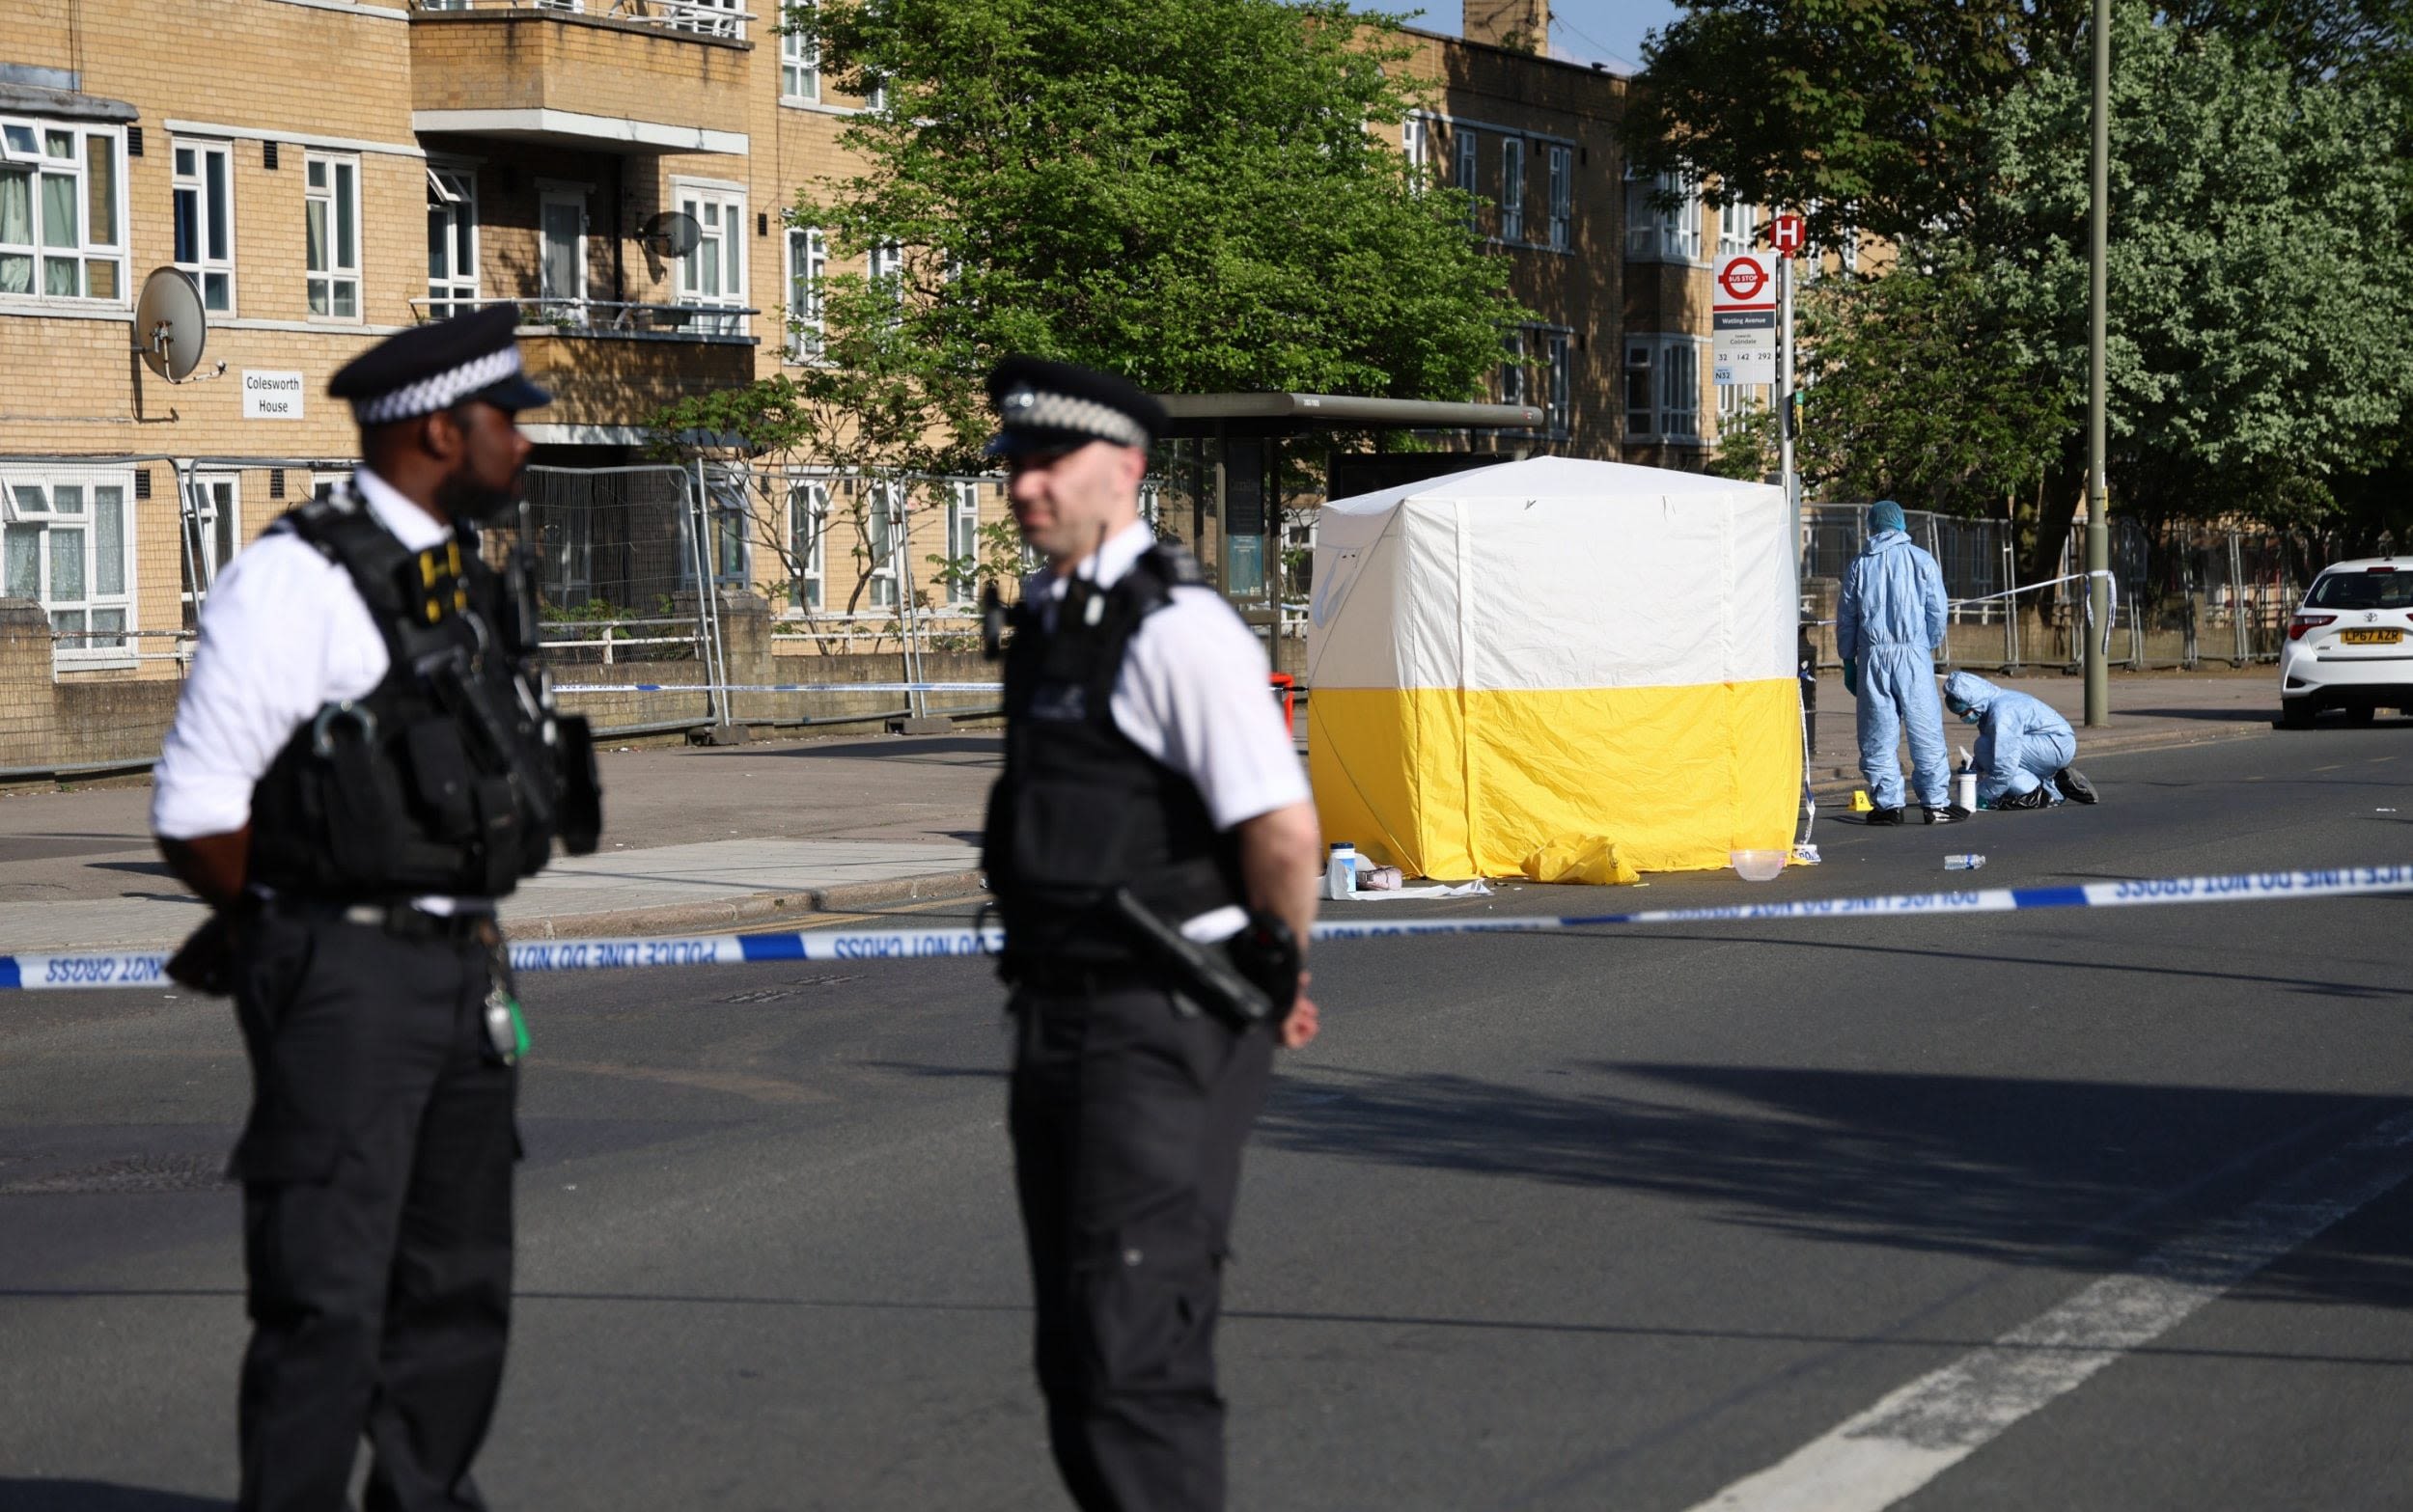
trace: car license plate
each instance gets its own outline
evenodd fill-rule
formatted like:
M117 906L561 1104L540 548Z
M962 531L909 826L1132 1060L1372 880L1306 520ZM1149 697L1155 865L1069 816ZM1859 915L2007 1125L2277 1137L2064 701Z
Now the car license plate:
M2358 629L2344 631L2342 638L2344 645L2396 645L2401 642L2403 632L2399 629Z

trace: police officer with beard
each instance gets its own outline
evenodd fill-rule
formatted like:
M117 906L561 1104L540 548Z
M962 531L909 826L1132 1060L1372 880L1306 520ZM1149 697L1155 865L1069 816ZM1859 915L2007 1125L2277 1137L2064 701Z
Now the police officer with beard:
M1299 957L1314 913L1319 835L1308 789L1254 636L1179 547L1155 542L1138 509L1148 445L1165 420L1161 405L1123 379L1064 364L1016 357L999 365L988 385L1003 425L989 451L1008 460L1010 501L1024 538L1048 560L1026 583L1005 653L1006 763L989 807L984 863L1002 918L1016 1040L1009 1119L1036 1300L1036 1359L1056 1463L1084 1512L1211 1512L1224 1506L1224 1413L1211 1352L1244 1139L1265 1094L1275 1044L1303 1046L1317 1030Z
M240 1507L247 1512L341 1512L363 1434L372 1447L368 1512L483 1508L469 1471L497 1399L510 1306L517 1055L526 1044L494 916L495 899L545 864L557 837L573 852L595 848L600 811L585 721L558 715L532 659L537 644L532 558L521 548L500 573L482 560L476 527L510 503L530 449L513 416L550 398L522 373L511 306L398 334L337 372L329 391L354 406L364 464L336 494L294 509L230 565L207 599L192 669L157 770L152 823L170 865L216 912L171 968L182 980L232 993L253 1071L254 1103L231 1168L243 1184L248 1312L254 1327L239 1388Z

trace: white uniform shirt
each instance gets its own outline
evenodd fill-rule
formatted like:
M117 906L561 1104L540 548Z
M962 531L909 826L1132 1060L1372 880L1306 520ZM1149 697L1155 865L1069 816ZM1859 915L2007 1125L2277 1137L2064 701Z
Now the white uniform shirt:
M248 823L253 788L295 731L328 701L363 698L382 682L391 662L383 638L346 571L291 532L275 532L241 551L221 574L205 600L194 660L154 774L152 828L162 838L179 839L231 833ZM445 543L452 531L366 469L354 473L354 483L373 515L414 553Z
M1309 786L1268 679L1270 665L1257 638L1217 591L1203 586L1175 586L1167 606L1143 619L1128 645L1109 705L1116 727L1142 751L1196 783L1219 830L1309 799ZM1074 571L1102 590L1122 580L1154 542L1147 523L1136 521L1105 541ZM1040 606L1048 622L1069 589L1069 578L1045 570L1025 580L1025 596Z

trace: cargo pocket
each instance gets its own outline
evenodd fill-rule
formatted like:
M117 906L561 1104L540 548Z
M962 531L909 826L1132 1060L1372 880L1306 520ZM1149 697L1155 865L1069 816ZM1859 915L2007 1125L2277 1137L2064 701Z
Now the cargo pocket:
M1096 1398L1136 1394L1214 1397L1215 1380L1211 1344L1218 1307L1217 1267L1194 1242L1151 1242L1136 1233L1082 1258L1075 1266L1088 1388Z

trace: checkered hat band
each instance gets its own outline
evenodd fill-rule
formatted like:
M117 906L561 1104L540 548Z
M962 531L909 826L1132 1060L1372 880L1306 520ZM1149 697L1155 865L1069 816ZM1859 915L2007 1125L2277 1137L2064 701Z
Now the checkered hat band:
M1009 427L1058 430L1093 435L1123 446L1140 447L1148 445L1148 431L1135 420L1118 408L1096 401L1061 394L1017 392L1007 399L1003 420Z
M384 394L353 401L355 421L362 426L384 424L437 412L520 372L522 366L516 344L481 356L451 370L424 378Z

